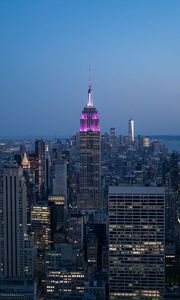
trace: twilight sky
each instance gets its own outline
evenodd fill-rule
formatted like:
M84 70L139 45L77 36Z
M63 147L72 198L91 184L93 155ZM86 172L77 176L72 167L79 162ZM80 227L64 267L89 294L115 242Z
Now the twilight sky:
M72 134L79 130L79 123L81 112L87 101L88 77L89 66L92 70L93 90L94 103L99 112L103 132L111 127L116 127L117 133L126 134L128 119L134 117L136 125L136 134L180 134L180 0L59 0L33 0L29 1L19 0L0 0L0 132L0 136L45 135Z

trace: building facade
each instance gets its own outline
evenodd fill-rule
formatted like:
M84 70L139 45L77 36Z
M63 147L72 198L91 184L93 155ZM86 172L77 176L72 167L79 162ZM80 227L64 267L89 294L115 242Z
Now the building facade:
M31 213L31 228L34 235L34 238L37 249L48 249L50 245L50 208L48 205L44 204L36 204L38 205L33 205Z
M55 162L54 169L53 187L53 195L55 196L62 195L66 198L65 199L67 203L67 164L66 160L58 160ZM67 206L65 202L65 204L66 208Z
M0 299L28 299L30 300L35 299L36 291L36 286L34 281L35 249L33 239L27 232L27 192L25 180L22 169L17 167L4 168L0 177L0 267ZM25 287L27 284L27 290Z
M44 140L36 140L35 143L35 154L38 159L38 166L37 170L35 174L36 186L36 191L37 199L45 199L45 198L47 195L47 168L46 163L47 165L46 154L46 144Z
M109 190L109 299L133 299L133 297L139 297L136 299L162 299L164 291L165 279L165 255L164 251L165 239L165 196L164 189L160 187L156 187L123 186L121 187L110 187Z

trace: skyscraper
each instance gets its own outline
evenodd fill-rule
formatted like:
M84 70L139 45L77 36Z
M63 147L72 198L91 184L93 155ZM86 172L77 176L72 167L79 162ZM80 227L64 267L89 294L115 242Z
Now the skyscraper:
M99 116L97 111L93 104L91 83L91 79L89 82L88 97L88 101L82 112L80 123L80 200L78 204L78 207L83 210L98 210L102 208L101 191L101 140L100 125Z
M164 277L165 271L164 261L165 217L164 208L165 210L165 198L164 189L160 187L120 186L122 187L110 187L109 190L109 299L113 300L128 299L134 299L135 296L138 299L162 299L165 281Z
M109 134L110 139L110 143L111 151L114 151L116 149L117 141L116 133L115 128L110 128L110 136Z
M54 171L53 186L53 195L64 195L67 201L67 162L64 160L56 160L54 167Z
M40 139L35 141L35 155L37 156L38 160L38 168L35 175L36 179L36 191L37 199L45 199L45 198L47 194L47 182L46 175L47 177L46 170L47 172L46 165L46 144L44 140Z
M31 221L32 231L34 234L34 238L37 249L40 250L48 249L48 248L50 244L50 208L47 206L49 205L41 204L35 204L37 205L33 205L31 213Z
M129 140L132 145L135 141L135 127L134 120L132 119L130 119L128 123L128 126Z
M35 299L35 287L33 279L34 277L34 266L35 250L32 237L28 235L27 230L27 193L25 179L23 176L22 169L16 167L4 169L0 177L0 242L0 295L0 299L26 299ZM25 298L20 298L23 294Z

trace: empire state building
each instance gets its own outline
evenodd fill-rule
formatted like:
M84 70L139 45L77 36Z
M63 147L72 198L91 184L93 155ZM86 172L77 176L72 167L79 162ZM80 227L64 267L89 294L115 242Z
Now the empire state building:
M78 208L82 210L98 210L102 209L101 188L101 140L100 125L99 116L97 111L93 104L92 93L92 88L91 81L89 81L88 96L88 101L82 112L80 123L80 198L78 204Z

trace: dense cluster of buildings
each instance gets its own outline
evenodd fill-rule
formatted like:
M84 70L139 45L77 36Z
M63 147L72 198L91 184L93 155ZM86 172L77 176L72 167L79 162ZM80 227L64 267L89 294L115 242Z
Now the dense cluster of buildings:
M80 122L80 132L70 138L64 139L55 139L46 141L42 139L17 141L5 141L0 143L0 299L32 300L37 299L115 300L120 299L162 299L169 297L180 297L180 225L179 174L179 153L169 153L166 147L156 140L152 140L146 136L135 136L134 119L129 119L127 136L117 135L114 127L108 132L102 134L99 116L92 99L91 81L89 82L88 101L82 112Z

